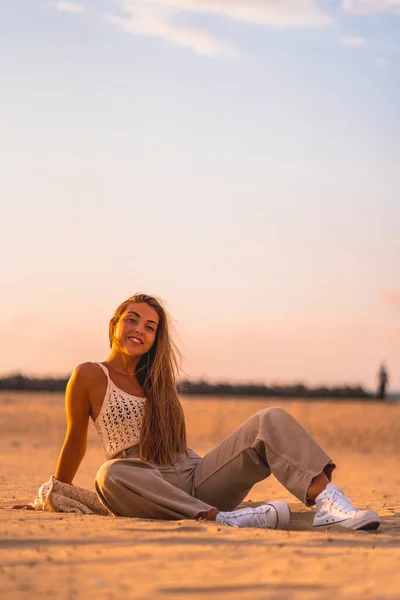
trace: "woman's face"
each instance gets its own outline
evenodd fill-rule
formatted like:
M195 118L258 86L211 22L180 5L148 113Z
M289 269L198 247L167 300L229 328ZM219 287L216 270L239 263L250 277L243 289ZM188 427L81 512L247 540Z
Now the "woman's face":
M159 322L159 317L156 311L146 303L137 303L133 302L129 304L116 325L114 333L114 339L116 340L121 351L131 356L140 356L148 352L154 343Z

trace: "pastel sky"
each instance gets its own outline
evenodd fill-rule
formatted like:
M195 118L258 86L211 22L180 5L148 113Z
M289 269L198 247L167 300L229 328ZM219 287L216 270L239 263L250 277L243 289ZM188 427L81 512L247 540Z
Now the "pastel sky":
M373 389L379 362L386 361L393 389L400 386L400 0L81 0L77 1L3 0L0 5L1 130L1 256L0 373L67 374L80 362L106 358L108 321L117 305L135 291L162 296L175 319L187 377L237 381L360 384Z

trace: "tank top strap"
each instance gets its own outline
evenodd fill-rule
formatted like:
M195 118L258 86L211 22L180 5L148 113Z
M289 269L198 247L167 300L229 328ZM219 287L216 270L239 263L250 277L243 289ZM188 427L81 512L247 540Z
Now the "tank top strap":
M110 384L110 377L108 369L103 364L99 362L95 362L95 364L97 364L102 369L105 374L106 375L108 384Z

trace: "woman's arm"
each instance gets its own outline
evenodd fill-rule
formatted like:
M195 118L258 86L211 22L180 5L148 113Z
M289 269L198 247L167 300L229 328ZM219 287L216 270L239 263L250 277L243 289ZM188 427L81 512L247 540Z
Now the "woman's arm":
M90 375L93 365L89 363L84 363L75 369L67 385L65 401L66 405L67 427L66 435L58 460L55 473L56 479L70 484L73 480L86 451L87 441L88 424L90 412L89 389Z
M68 383L66 390L66 398L67 430L66 435L58 460L55 475L57 479L66 483L71 483L86 452L88 423L90 413L89 388L90 376L93 372L91 363L84 363L75 369ZM32 505L14 505L13 509L36 510Z

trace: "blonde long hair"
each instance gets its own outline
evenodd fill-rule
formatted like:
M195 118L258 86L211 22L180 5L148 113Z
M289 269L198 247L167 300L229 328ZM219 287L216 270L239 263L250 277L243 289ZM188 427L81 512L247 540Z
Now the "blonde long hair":
M159 464L170 464L174 459L175 454L184 452L187 447L185 419L183 411L177 392L177 378L179 373L181 355L171 336L171 327L170 318L161 300L145 294L136 294L126 300L117 308L109 325L109 331L110 347L113 343L116 324L130 303L146 303L156 311L159 317L159 322L154 343L150 350L139 361L135 373L146 397L146 410L140 438L140 457L144 460L153 461Z

